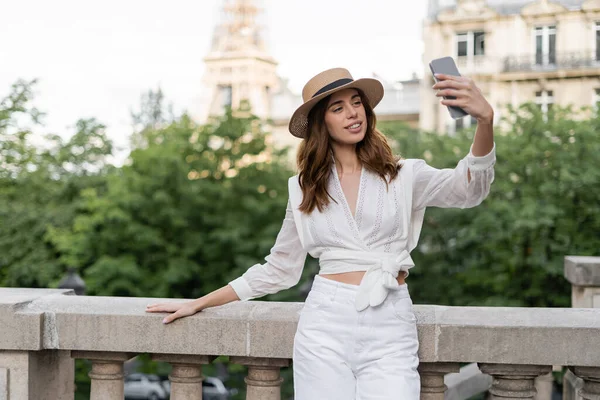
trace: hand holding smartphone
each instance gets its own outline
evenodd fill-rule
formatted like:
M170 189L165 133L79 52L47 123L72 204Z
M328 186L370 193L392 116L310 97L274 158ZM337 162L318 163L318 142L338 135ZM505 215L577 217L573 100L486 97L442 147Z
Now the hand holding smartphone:
M455 63L452 57L442 57L444 58L433 59L429 64L431 70L434 75L434 79L437 83L438 81L435 75L439 73L449 75L457 76L461 76ZM450 114L453 119L457 119L465 117L465 116L470 115L460 107L456 106L447 106ZM455 99L455 96L444 96L444 99Z

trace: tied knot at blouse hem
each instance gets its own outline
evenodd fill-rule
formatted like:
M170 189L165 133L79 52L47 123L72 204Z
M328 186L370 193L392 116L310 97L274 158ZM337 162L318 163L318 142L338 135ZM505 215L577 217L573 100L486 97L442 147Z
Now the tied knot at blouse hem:
M400 286L397 280L400 271L406 271L408 276L408 269L414 267L414 263L408 251L404 250L399 254L347 251L340 250L323 253L319 258L320 268L320 274L334 274L355 271L366 271L359 286L356 301L356 311L361 311L370 306L378 306L386 299L389 290L397 290Z

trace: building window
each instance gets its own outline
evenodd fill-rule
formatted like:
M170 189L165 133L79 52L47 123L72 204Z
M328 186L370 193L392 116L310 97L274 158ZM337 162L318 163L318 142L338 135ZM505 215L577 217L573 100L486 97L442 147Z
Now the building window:
M477 126L477 119L470 116L465 116L467 117L455 119L453 125L451 124L449 128L448 127L449 131L450 134L454 134L462 129L464 129Z
M477 125L477 119L471 116L467 116L465 117L454 120L454 132L457 132L465 128L473 127Z
M556 26L543 26L535 28L535 61L536 65L554 65L556 62Z
M468 31L470 32L459 33L456 35L457 55L459 58L462 57L471 58L477 56L484 55L485 49L484 39L485 37L484 32L480 31Z
M456 132L464 128L465 127L465 123L463 119L464 118L460 118L455 120L455 132Z
M536 91L535 96L536 94L536 103L544 115L545 115L551 110L554 103L553 91L548 91L544 90L542 91Z
M596 61L600 61L600 21L595 22L595 40L596 50L595 57Z
M220 90L221 102L222 107L231 107L232 103L232 86L226 86L222 85L224 86L220 86Z
M593 105L596 109L600 109L600 88L596 88L594 91L593 101Z

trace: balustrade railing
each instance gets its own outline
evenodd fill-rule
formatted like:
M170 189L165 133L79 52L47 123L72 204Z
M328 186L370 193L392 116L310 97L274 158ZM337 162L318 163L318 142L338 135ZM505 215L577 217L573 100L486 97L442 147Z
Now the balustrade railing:
M221 355L230 356L230 362L248 366L247 400L280 400L282 380L279 369L292 365L293 339L302 303L253 301L232 303L210 309L168 325L161 324L162 315L145 313L145 305L157 299L77 296L66 290L0 288L0 399L70 400L74 398L74 358L91 360L91 400L123 400L124 362L139 354L149 353L153 360L171 363L171 400L202 399L202 367ZM420 344L421 400L442 400L447 389L444 380L446 374L457 372L463 363L477 363L482 372L493 377L489 392L492 399L533 399L535 395L535 379L550 372L553 366L566 366L571 376L581 380L574 399L600 399L600 309L576 308L453 307L415 304ZM576 264L566 275L580 284L584 278L597 279L596 272Z

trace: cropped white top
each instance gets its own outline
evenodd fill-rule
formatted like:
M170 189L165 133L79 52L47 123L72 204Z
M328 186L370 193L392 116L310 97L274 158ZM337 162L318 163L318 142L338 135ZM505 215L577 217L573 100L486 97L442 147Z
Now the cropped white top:
M384 301L389 291L398 287L397 277L400 270L408 272L414 265L409 253L417 246L426 207L467 208L479 205L487 196L494 178L495 146L488 155L480 157L473 156L472 152L460 160L455 168L439 169L433 168L421 159L400 160L401 167L399 173L386 190L386 183L376 174L363 167L361 174L356 209L353 217L335 170L331 175L327 190L334 200L321 212L316 209L308 215L297 210L303 198L297 175L288 180L289 198L286 213L281 229L265 263L252 266L243 275L229 283L242 301L259 297L292 287L300 280L307 253L319 260L320 274L328 274L355 271L366 271L359 288L355 308L360 311L369 306L375 306ZM468 181L468 170L471 176Z

